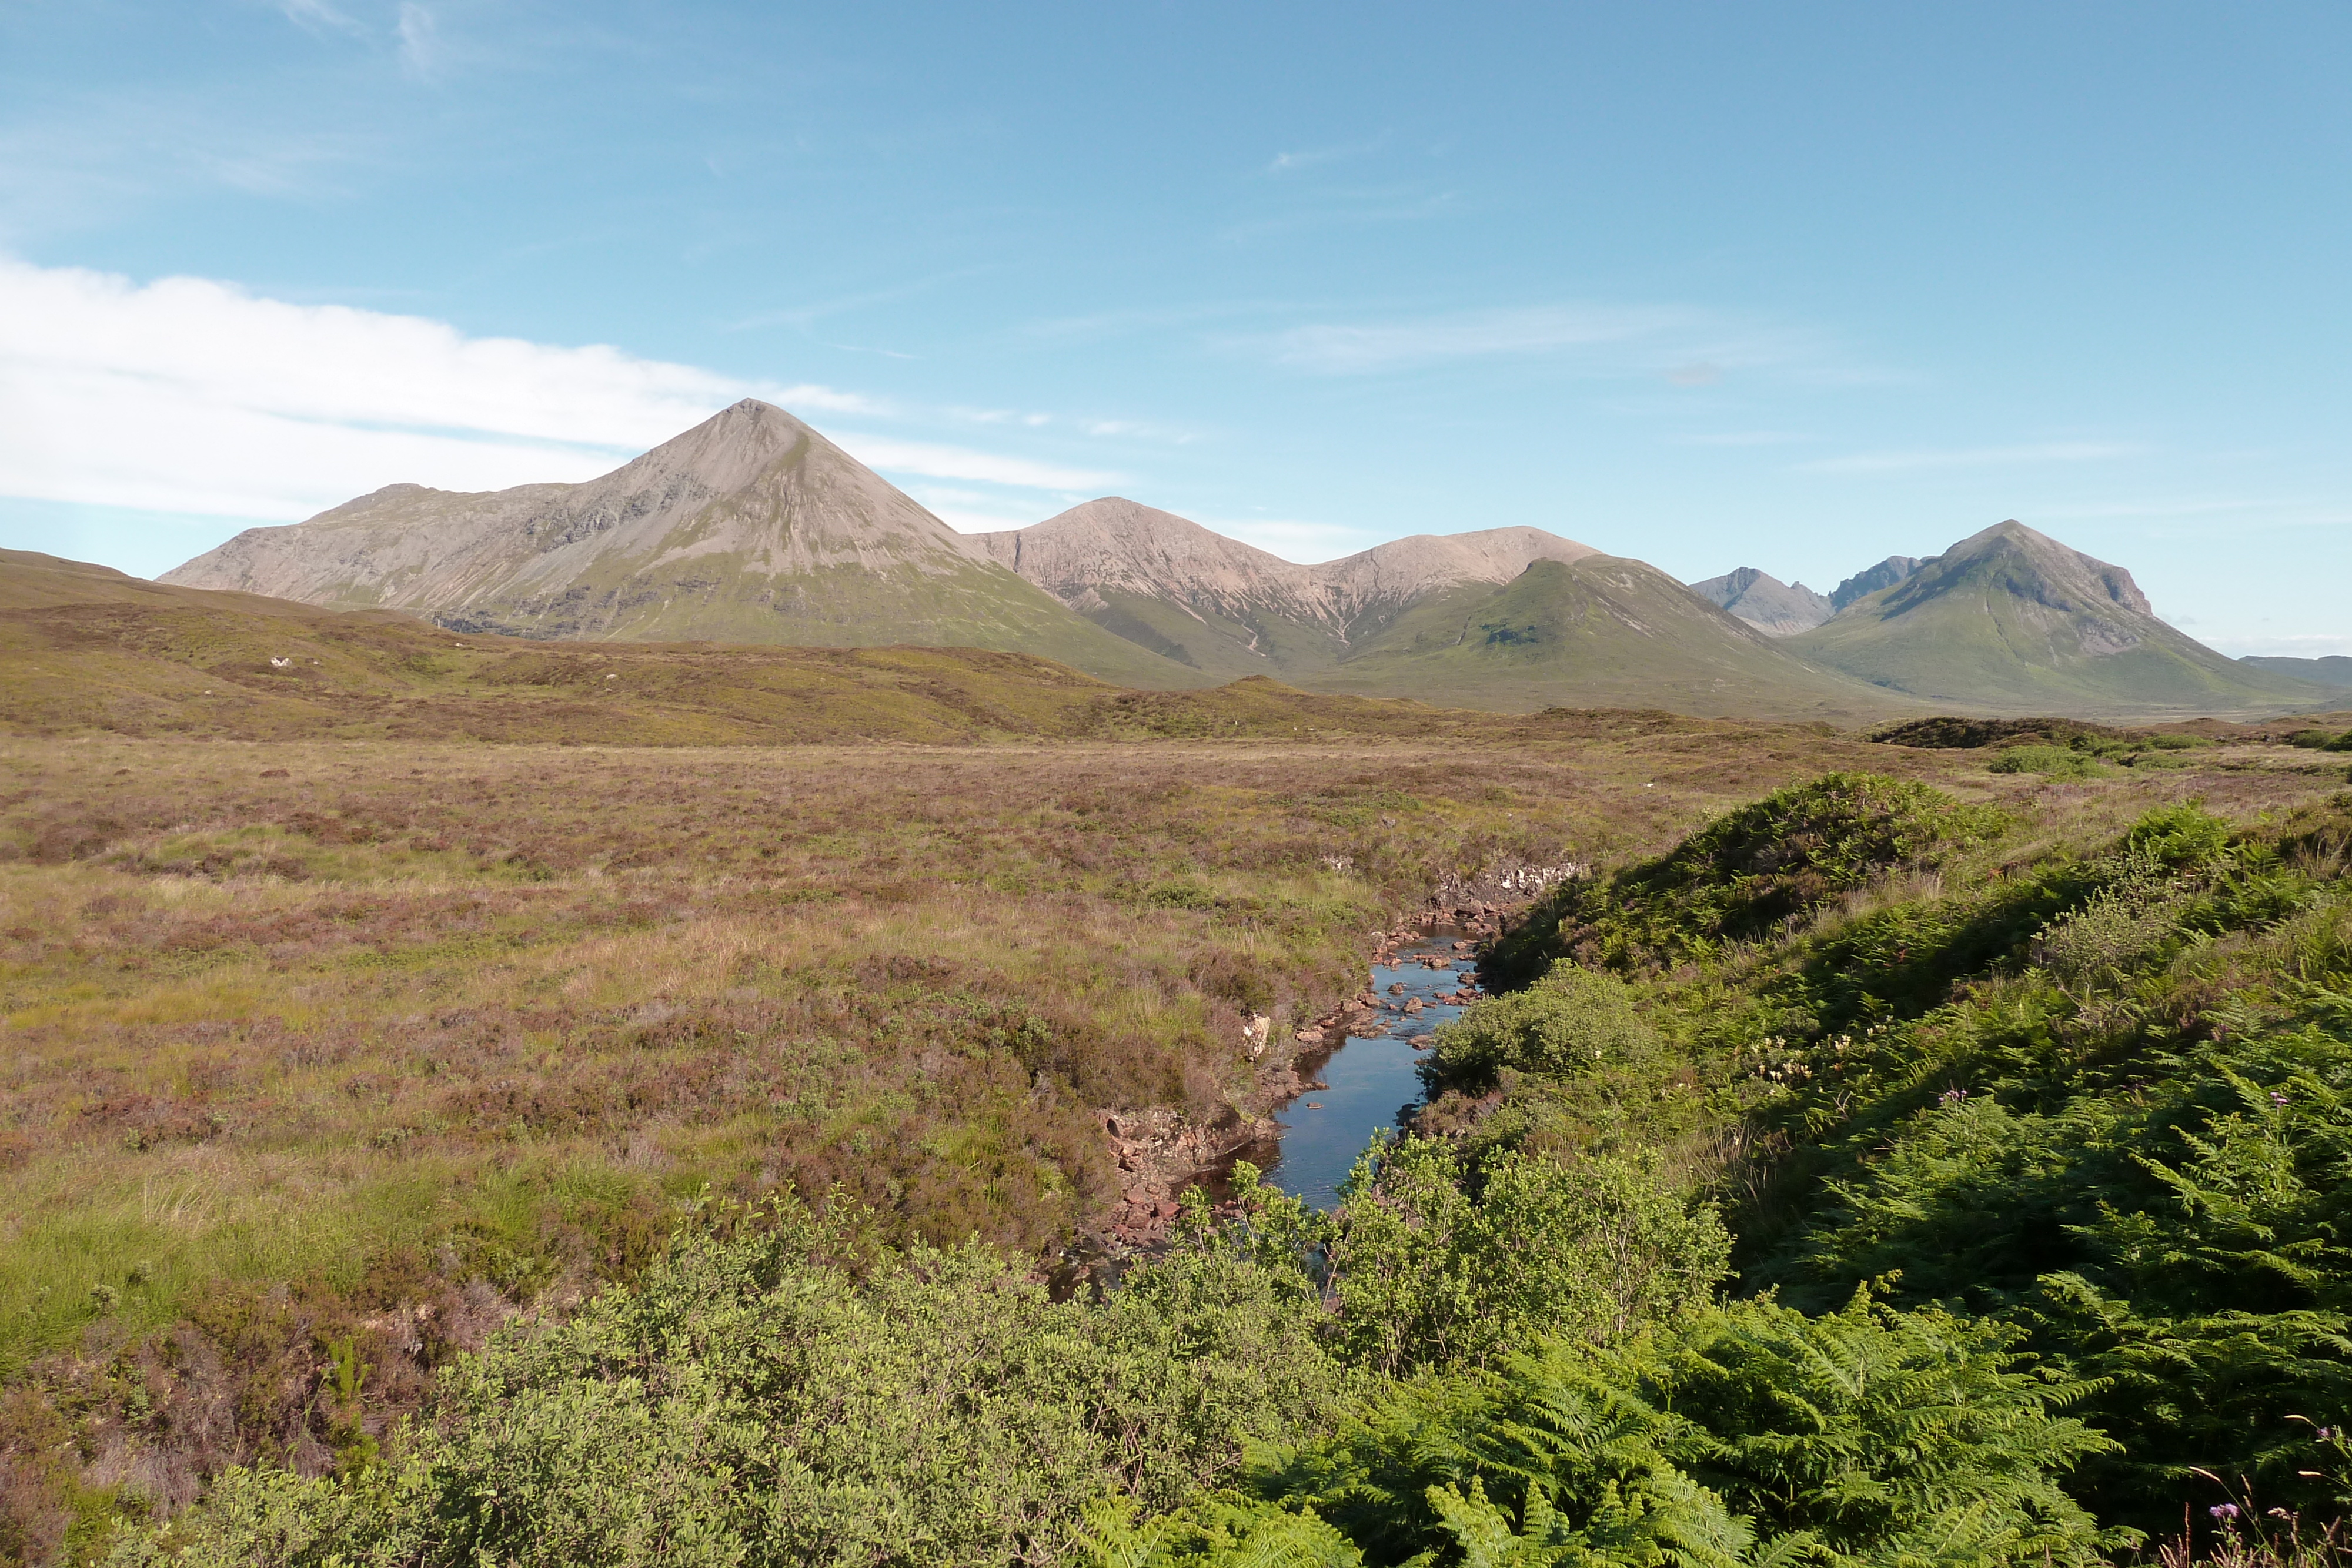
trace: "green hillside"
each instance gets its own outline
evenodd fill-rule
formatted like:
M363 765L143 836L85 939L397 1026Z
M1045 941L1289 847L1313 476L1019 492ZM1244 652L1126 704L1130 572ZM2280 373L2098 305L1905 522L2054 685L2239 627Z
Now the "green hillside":
M822 566L778 578L721 557L647 592L633 561L600 561L558 601L525 600L434 612L431 618L452 631L541 639L687 642L844 648L890 645L975 648L1017 653L1063 663L1113 684L1155 689L1212 685L1222 674L1178 663L1087 622L1004 568L977 561L943 573L908 567Z
M2313 658L2251 655L2239 660L2240 664L2270 673L2334 686L2352 686L2352 657L2342 655L2327 655Z
M1219 680L1230 680L1265 674L1270 665L1278 675L1293 679L1331 668L1346 651L1345 644L1328 631L1268 612L1240 619L1208 610L1192 611L1155 595L1111 588L1093 595L1100 604L1079 612L1096 625L1160 657Z
M2007 521L1965 540L1900 582L1855 601L1822 626L1785 641L1791 652L1876 685L1945 706L1999 713L2062 713L2074 716L2266 715L2328 706L2335 700L2326 688L2228 659L2158 620L2126 570L2084 557L2021 524Z
M1361 693L1411 692L1428 702L1522 710L1549 706L1652 706L1695 714L1816 718L1844 724L1880 717L1916 706L1790 654L1787 640L1769 640L1642 561L1596 555L1574 562L1538 561L1507 585L1470 585L1424 599L1338 667L1301 682L1317 689Z
M1301 691L1259 675L1208 690L1128 690L1036 656L982 649L905 646L851 648L524 640L454 632L405 614L387 611L338 612L263 596L156 584L100 567L29 552L0 551L0 736L113 735L275 742L331 739L652 746L785 746L881 741L935 745L1033 739L1335 739L1477 737L1505 742L1559 737L1592 720L1581 713L1520 716Z

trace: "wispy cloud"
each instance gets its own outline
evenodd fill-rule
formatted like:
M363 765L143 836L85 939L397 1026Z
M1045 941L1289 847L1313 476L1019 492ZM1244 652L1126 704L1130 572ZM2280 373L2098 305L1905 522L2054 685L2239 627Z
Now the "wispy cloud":
M2105 442L2053 442L2013 445L1895 451L1858 454L1796 464L1798 472L1831 474L1883 474L1939 469L2105 461L2141 454L2146 448L2135 444Z
M404 68L419 78L436 74L443 60L443 47L436 16L428 8L414 0L403 0L398 12L396 26L400 57Z
M2303 633L2299 634L2258 634L2237 636L2217 636L2202 639L2210 646L2238 658L2250 654L2312 658L2334 655L2352 656L2352 633Z
M1195 518L1204 527L1297 564L1314 564L1354 554L1394 536L1390 534L1318 520L1263 517Z
M1456 211L1458 198L1453 191L1431 191L1418 185L1351 190L1319 189L1314 199L1276 212L1233 223L1218 232L1224 243L1243 243L1273 235L1295 234L1316 229L1423 221Z
M828 432L836 444L876 469L939 478L968 480L1053 492L1094 491L1120 483L1121 476L1112 472L1077 468L959 446L899 440L888 436Z
M1686 446L1743 448L1786 444L1800 442L1808 438L1796 433L1766 430L1686 434L1671 438L1671 444Z
M1285 174L1349 160L1374 152L1385 144L1387 138L1383 136L1367 141L1337 144L1277 153L1264 166L1263 172L1271 175Z
M44 268L0 257L0 493L33 498L200 514L290 519L396 480L465 490L593 476L748 394L805 413L873 413L869 399L825 386L751 381L598 346L569 347L468 336L434 319L259 298L220 282L180 277L146 284L77 268Z
M354 37L365 37L366 29L362 24L325 0L280 0L278 9L290 22L312 33L333 31Z
M2084 520L2144 518L2172 518L2278 509L2283 504L2266 500L2224 498L2217 499L2171 498L2158 501L2112 501L2047 506L2037 508L2041 516L2051 518Z
M1265 353L1278 364L1324 374L1359 374L1413 368L1450 360L1544 353L1638 342L1699 325L1696 312L1672 307L1590 305L1473 311L1371 324L1300 326L1261 340L1236 340L1240 346Z

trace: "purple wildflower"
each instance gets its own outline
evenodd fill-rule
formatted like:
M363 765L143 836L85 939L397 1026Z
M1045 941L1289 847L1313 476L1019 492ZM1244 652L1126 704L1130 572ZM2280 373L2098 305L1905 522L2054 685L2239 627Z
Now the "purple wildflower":
M1939 1097L1939 1103L1945 1109L1951 1109L1964 1103L1969 1098L1969 1091L1956 1087L1945 1090Z
M2288 1096L2284 1092L2273 1091L2269 1095L2274 1106L2284 1107L2289 1103Z
M2209 1513L2213 1519L2225 1524L2237 1519L2240 1511L2237 1506L2231 1503L2221 1503L2209 1508Z

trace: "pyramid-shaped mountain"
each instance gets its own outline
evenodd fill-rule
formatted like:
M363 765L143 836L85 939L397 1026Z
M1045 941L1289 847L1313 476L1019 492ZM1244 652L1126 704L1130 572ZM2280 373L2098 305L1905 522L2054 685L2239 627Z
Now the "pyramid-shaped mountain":
M1204 676L1097 627L1005 567L798 419L767 403L747 399L605 476L582 484L540 484L488 493L456 493L395 484L293 526L249 529L159 580L180 586L245 591L338 609L388 608L417 613L451 629L534 637L851 646L901 643L975 647L1036 653L1126 685L1161 687L1202 685Z
M1466 583L1500 585L1539 559L1570 561L1597 553L1591 548L1533 528L1513 527L1447 536L1412 536L1327 563L1301 566L1216 533L1183 517L1114 496L1089 501L1028 528L974 536L990 555L1098 624L1173 661L1227 679L1264 674L1295 681L1335 666L1414 602Z
M2160 621L2126 570L2092 559L2011 519L1985 529L1883 587L1853 601L1824 624L1788 640L1790 651L1872 683L1940 705L1986 711L2125 716L2185 713L2272 714L2327 704L2326 689L2227 658Z

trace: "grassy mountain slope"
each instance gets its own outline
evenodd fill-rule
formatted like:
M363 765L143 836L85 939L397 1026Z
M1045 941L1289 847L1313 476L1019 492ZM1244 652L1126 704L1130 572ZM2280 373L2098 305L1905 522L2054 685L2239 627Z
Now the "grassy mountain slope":
M2202 713L2219 715L2273 714L2329 705L2326 688L2245 665L2205 647L2158 620L2126 570L2089 559L2012 520L1985 530L1923 565L1906 580L1855 601L1825 624L1789 640L1790 651L1873 683L1945 706L1995 712L2121 716Z
M1441 709L1415 702L1307 693L1258 675L1212 690L1129 691L1031 655L968 648L887 647L851 649L536 641L455 633L397 612L332 612L288 601L152 583L99 567L27 552L0 552L0 736L107 735L275 741L333 739L689 746L769 746L879 740L947 745L1013 738L1338 738L1480 735L1505 741L1570 734L1591 715L1517 716Z
M1334 671L1304 681L1317 689L1364 693L1411 690L1429 701L1519 710L1552 706L1656 706L1695 714L1813 717L1846 723L1901 710L1903 699L1808 663L1643 562L1597 555L1572 562L1539 561L1503 586L1468 585L1416 603Z
M1078 611L1093 622L1153 653L1211 676L1229 680L1274 674L1287 679L1332 667L1346 652L1346 644L1333 632L1310 622L1253 607L1237 606L1231 614L1215 606L1191 608L1154 594L1117 588L1093 592Z
M2273 674L2333 686L2352 686L2352 657L2331 655L2311 658L2253 655L2242 658L2238 663Z
M1202 685L1208 678L1096 627L986 555L823 436L782 410L748 399L608 475L582 485L540 485L486 494L454 494L410 485L390 486L292 527L252 529L164 576L171 584L260 592L336 609L404 609L457 632L554 639L699 641L841 647L919 643L1026 653L1070 664L1108 680L1155 687Z
M1596 553L1589 547L1528 526L1406 537L1332 561L1303 566L1215 533L1186 518L1116 496L1088 501L1028 528L972 536L972 544L1087 619L1171 661L1228 678L1256 674L1295 679L1328 669L1428 595L1461 586L1507 582L1534 559L1574 560Z

